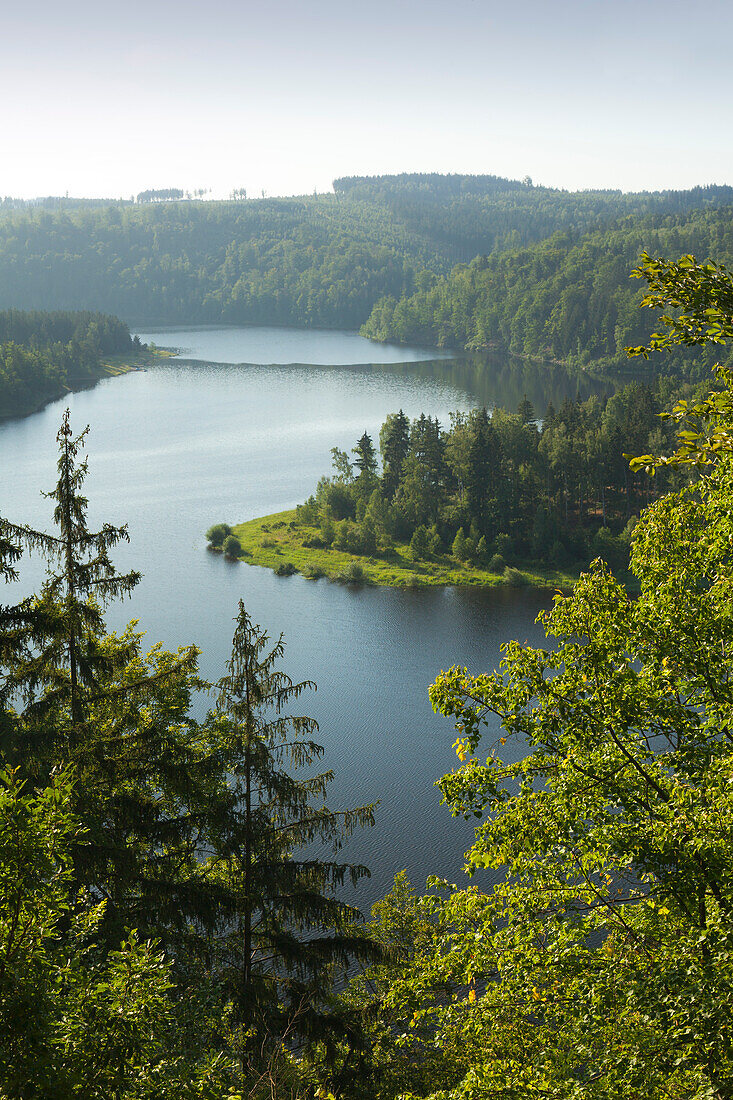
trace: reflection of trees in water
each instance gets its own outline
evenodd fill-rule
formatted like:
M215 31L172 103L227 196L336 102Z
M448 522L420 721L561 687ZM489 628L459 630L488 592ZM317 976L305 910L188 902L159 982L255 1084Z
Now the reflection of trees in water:
M617 386L611 379L596 378L580 370L571 370L560 365L529 362L512 357L483 353L462 354L459 358L426 361L419 364L397 364L383 367L391 372L414 374L417 369L421 376L450 384L471 394L479 404L490 406L497 405L514 412L525 395L531 401L538 416L542 417L550 401L557 407L567 398L583 401L594 394L611 394Z

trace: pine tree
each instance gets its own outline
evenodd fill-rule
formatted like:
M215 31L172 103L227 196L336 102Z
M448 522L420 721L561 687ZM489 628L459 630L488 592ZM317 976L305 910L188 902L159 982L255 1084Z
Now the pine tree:
M460 527L454 539L452 546L452 554L457 560L462 562L466 560L468 555L466 534L463 527Z
M224 955L228 962L231 993L242 1020L258 1019L260 1030L273 1034L297 1017L297 1031L314 1034L336 1019L324 1015L335 964L345 967L353 957L373 957L375 946L354 928L359 913L333 896L332 888L368 875L367 868L315 858L302 850L317 841L330 843L335 851L355 827L373 823L373 806L332 812L324 803L332 772L298 778L294 773L322 756L323 748L311 739L319 727L313 718L283 713L285 707L314 685L309 681L295 683L276 666L285 651L282 637L272 646L266 633L252 622L241 600L227 673L218 683L218 711L209 721L227 741L233 779L239 794L241 810L239 841L229 860L226 882L240 898L236 927L227 935Z
M67 707L68 740L78 739L86 711L85 698L97 691L99 679L123 664L127 655L122 651L100 650L99 641L104 631L103 606L112 599L128 595L141 578L139 573L118 574L108 553L121 540L129 541L127 528L106 524L96 533L88 530L86 516L88 502L81 492L87 472L87 461L78 461L89 427L74 439L67 408L57 438L59 446L58 480L54 489L45 495L56 502L53 518L58 534L48 535L23 526L12 529L17 540L39 549L52 562L50 575L39 598L15 608L16 644L8 678L14 692L24 692L31 711L39 716ZM32 639L36 650L21 646L18 632L25 620L26 636Z
M358 495L361 499L367 501L377 482L377 458L371 437L365 431L352 452L355 456L354 465L359 471L355 484Z
M401 408L398 414L389 414L380 431L380 447L383 465L383 489L386 500L391 501L394 497L400 485L402 474L402 467L409 450L409 421Z
M90 532L86 521L87 501L81 492L88 465L78 460L87 432L74 439L66 412L59 435L58 481L54 490L56 534L47 535L3 521L4 557L13 569L21 541L39 549L51 560L51 574L40 596L3 611L0 621L0 686L2 755L39 789L61 766L73 769L75 809L85 831L74 847L74 888L86 887L94 898L107 900L104 931L113 945L127 927L136 927L145 935L156 935L177 954L192 949L193 940L215 924L217 907L226 903L233 910L231 899L215 897L201 870L205 857L223 846L237 816L227 781L228 762L187 715L191 692L202 685L197 676L195 647L168 654L157 646L145 657L140 633L130 627L119 636L105 634L103 603L128 593L140 577L136 572L119 575L110 558L110 549L128 535L126 529L105 524L99 532Z

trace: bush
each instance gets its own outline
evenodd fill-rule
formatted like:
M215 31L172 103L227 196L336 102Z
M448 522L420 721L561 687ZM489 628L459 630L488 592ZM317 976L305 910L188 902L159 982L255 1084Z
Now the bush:
M308 579L315 580L319 579L327 575L324 569L317 565L313 564L308 564L303 571L303 576Z
M357 562L352 562L339 574L337 579L345 583L363 584L366 580L366 576L363 568L361 564Z
M286 562L278 565L277 569L275 571L275 575L285 577L294 575L299 571L292 562Z
M507 566L504 571L503 576L506 583L514 587L520 587L527 586L528 580L525 574L515 567Z
M514 549L514 545L513 540L510 535L504 532L501 532L496 536L495 543L497 553L505 557Z
M230 534L224 540L222 548L224 553L227 558L234 560L238 559L243 551L239 539L235 536Z
M314 496L311 495L303 504L297 505L296 510L296 516L298 521L303 524L309 526L316 526L319 522L320 517L319 508Z
M500 575L504 573L506 565L505 561L501 554L496 553L492 556L488 564L488 570L493 573Z
M326 491L325 498L330 507L335 520L353 519L356 513L355 504L354 500L347 486L337 482L331 484Z
M272 548L276 546L276 540L267 534L265 537L261 538L260 543L261 548ZM265 530L264 526L262 530Z
M462 562L467 559L467 541L463 527L460 527L456 535L452 545L452 552L455 559Z
M429 534L427 528L422 525L417 527L411 538L410 545L411 556L415 560L427 558L429 551Z
M231 535L231 527L224 523L217 523L208 529L206 533L206 537L211 548L220 549L222 546L227 536Z

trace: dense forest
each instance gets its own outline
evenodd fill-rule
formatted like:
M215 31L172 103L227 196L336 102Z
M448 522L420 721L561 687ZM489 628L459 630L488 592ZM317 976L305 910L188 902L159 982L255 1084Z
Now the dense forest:
M322 477L314 495L297 508L297 523L312 530L304 546L331 547L361 556L390 558L395 542L409 543L413 560L438 561L447 556L501 573L518 565L582 568L599 555L622 573L626 568L631 537L640 509L673 485L679 474L664 470L653 481L643 472L631 472L625 454L660 452L669 446L673 434L670 422L660 421L660 415L680 393L677 384L668 378L651 388L634 381L609 397L594 396L584 401L566 399L557 410L550 404L539 421L530 401L523 399L516 414L496 407L490 415L485 407L452 416L450 426L424 415L410 422L401 410L389 416L380 430L381 475L374 442L365 431L350 456L334 447L332 475Z
M0 313L0 418L30 412L51 399L59 396L68 388L93 380L99 376L102 358L121 353L130 353L140 346L136 338L133 342L127 325L116 317L84 311L74 312L63 311L47 312L9 309Z
M524 355L621 368L624 342L640 343L645 330L636 308L639 295L627 280L643 249L660 255L683 251L733 258L730 235L731 187L700 187L689 191L633 194L612 191L568 192L490 176L404 176L336 179L332 195L206 203L179 199L174 188L159 202L94 204L60 200L59 206L0 204L0 306L28 309L91 309L108 311L134 321L258 323L357 328L375 338L460 348L494 347Z
M719 366L715 390L675 406L667 422L678 434L649 437L653 392L630 386L598 409L597 427L629 431L628 447L662 449L633 460L627 500L636 475L665 475L667 490L643 509L631 540L631 571L640 588L634 599L601 559L543 617L549 648L507 643L500 669L490 674L449 667L429 689L433 708L455 720L457 764L439 783L447 810L477 825L466 860L473 881L466 889L434 879L422 896L400 875L367 924L337 896L340 885L367 872L335 857L344 836L372 821L372 806L333 810L325 802L332 773L312 771L321 754L316 723L304 714L310 682L294 683L283 669L284 642L269 639L239 603L229 663L214 686L200 681L195 646L145 652L137 623L114 635L105 630L104 607L133 590L140 574L118 572L112 558L127 529L87 525L85 431L75 437L67 410L59 432L52 532L0 518L0 575L14 581L30 549L48 561L47 579L37 595L0 610L0 1092L14 1100L329 1100L548 1100L729 1100L733 1095L733 705L731 673L733 658L733 374ZM733 341L733 278L723 268L680 260L645 264L649 298L669 319L643 351ZM481 410L456 421L442 439L454 486L445 508L467 497L468 514L488 532L500 502L473 473L500 463L499 440L541 450L541 436L526 405L516 417L490 418ZM431 483L412 498L405 486L441 447L436 422L393 415L382 432L382 500L431 501ZM362 436L352 477L346 454L333 454L340 477L322 486L331 507L377 477L373 444ZM547 433L581 439L582 406L547 417ZM208 685L216 700L203 719L190 716L191 695ZM576 484L567 512L592 492L560 473L551 492ZM518 764L504 764L501 748L511 736L527 747ZM482 746L489 714L501 718L500 737ZM328 846L322 859L301 846L320 838ZM619 478L609 513L624 510Z
M643 343L649 330L649 319L638 310L643 290L629 278L644 251L656 256L687 252L703 257L711 254L733 260L733 218L729 208L670 217L651 216L628 220L610 229L593 231L579 239L574 234L560 233L533 247L474 259L470 264L456 266L448 276L431 278L429 284L409 296L381 300L361 331L373 338L469 349L488 348L527 357L604 370L623 375L639 367L630 365L624 349ZM708 375L714 358L711 350L676 348L674 355L656 363L657 369L691 372L700 377Z

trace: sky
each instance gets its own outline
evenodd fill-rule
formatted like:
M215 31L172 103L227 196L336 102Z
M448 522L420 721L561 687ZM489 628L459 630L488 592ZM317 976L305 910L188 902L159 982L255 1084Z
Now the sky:
M733 182L733 85L730 75L733 5L723 0L487 0L196 0L129 0L113 5L95 0L38 0L3 11L0 45L0 93L4 107L0 141L0 194L27 198L44 195L127 197L149 188L209 189L210 197L226 197L233 188L245 188L250 196L324 192L338 176L424 171L494 174L567 189L610 188L637 191Z

